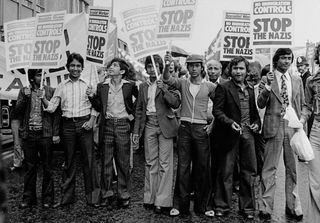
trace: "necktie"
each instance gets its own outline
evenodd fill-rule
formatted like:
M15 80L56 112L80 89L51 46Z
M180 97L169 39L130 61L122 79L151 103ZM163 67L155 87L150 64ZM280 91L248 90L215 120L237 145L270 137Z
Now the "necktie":
M284 74L281 77L281 90L280 95L282 99L282 103L281 114L283 116L285 114L287 106L289 105L289 101L288 94L287 86L285 81L285 77L286 78Z

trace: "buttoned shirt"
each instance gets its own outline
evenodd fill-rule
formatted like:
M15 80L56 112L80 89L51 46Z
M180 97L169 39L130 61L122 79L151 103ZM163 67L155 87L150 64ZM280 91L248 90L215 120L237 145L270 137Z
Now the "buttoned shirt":
M77 81L73 81L69 78L64 82L60 83L56 89L54 94L52 98L49 102L49 104L45 111L54 112L61 103L62 116L70 118L75 117L80 117L85 116L90 114L96 116L97 116L97 112L93 109L88 97L86 91L89 86L87 82L80 77Z
M147 115L152 115L156 113L155 100L155 98L157 86L156 82L154 81L153 83L149 82L147 82L148 84L148 93L147 108L147 112L146 110Z
M42 116L41 111L42 113L41 106L41 100L37 93L37 90L33 89L32 88L31 97L31 107L29 121L29 126L35 126L42 127Z
M105 83L109 84L109 91L106 115L106 118L129 118L129 116L126 110L125 104L124 101L123 93L122 89L123 83L130 83L122 78L120 85L118 86L113 85L111 81L111 79L106 79Z
M234 82L235 85L238 91L237 93L238 93L240 103L241 119L241 124L242 126L249 125L250 123L250 112L249 97L249 93L247 88L249 87L248 85L242 86L241 86Z

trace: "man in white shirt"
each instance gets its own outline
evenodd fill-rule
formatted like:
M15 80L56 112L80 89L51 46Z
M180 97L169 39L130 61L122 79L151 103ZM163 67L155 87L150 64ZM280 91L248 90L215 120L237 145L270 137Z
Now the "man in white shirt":
M75 202L75 188L76 174L75 155L77 146L79 146L82 161L84 176L85 192L87 204L93 206L98 206L100 192L100 188L98 182L96 169L95 165L96 161L93 148L93 131L92 129L97 113L92 107L86 92L89 86L81 77L81 73L83 69L84 60L81 54L73 53L68 57L66 66L69 72L69 76L67 80L59 85L50 101L48 101L44 96L42 99L46 111L53 112L60 106L62 111L62 138L65 154L65 161L62 190L62 196L61 201L55 204L54 207L70 204Z

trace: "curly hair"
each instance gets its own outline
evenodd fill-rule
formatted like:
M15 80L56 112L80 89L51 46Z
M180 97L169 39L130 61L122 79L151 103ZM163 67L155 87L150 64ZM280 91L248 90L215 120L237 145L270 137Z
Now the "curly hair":
M242 56L238 56L234 58L230 61L229 65L228 76L231 77L232 77L232 67L239 64L240 62L244 62L245 63L246 71L247 73L249 70L249 62Z

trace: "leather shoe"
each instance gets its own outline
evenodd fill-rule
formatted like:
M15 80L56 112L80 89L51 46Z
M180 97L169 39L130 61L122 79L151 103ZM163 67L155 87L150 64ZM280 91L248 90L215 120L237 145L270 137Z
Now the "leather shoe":
M43 203L42 206L43 208L47 209L51 207L51 204L49 203Z
M147 203L143 203L143 207L148 210L150 210L154 208L154 205L152 204Z
M95 208L99 208L100 206L100 204L94 203L96 204L88 203L87 204L87 205L92 207Z
M270 220L271 218L271 214L263 211L260 211L259 214L259 218L265 220Z
M253 220L254 219L254 215L250 213L247 213L243 211L239 211L240 215L242 215L245 219L249 220Z
M161 214L162 212L162 210L160 206L156 206L154 210L156 214Z
M301 221L303 219L303 215L297 215L292 213L289 208L286 207L286 208L285 212L287 217L294 220L299 221Z
M286 213L286 216L290 219L296 220L297 221L301 221L303 219L303 215L297 215L289 213Z
M218 210L215 211L215 216L219 217L223 217L227 215L228 213L229 212Z
M22 209L28 208L32 206L30 202L22 201L24 202L21 202L19 206L21 210Z
M130 203L130 201L128 200L123 200L121 203L122 208L128 208Z

